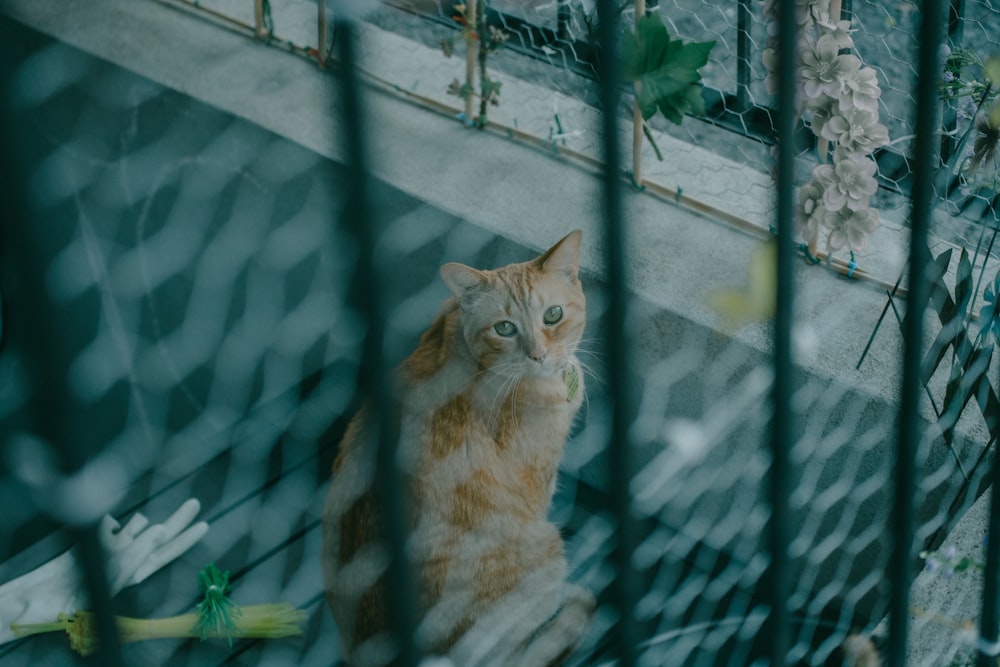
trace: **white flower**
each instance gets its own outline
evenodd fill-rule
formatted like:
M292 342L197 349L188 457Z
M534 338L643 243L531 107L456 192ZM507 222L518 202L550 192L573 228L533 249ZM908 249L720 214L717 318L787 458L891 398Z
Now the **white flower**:
M877 189L877 183L875 179L876 165L874 161L863 156L844 153L838 149L834 154L834 165L825 164L817 166L813 172L814 177L824 188L823 202L828 211L837 212L846 207L852 211L858 211L868 208L870 198Z
M815 237L819 229L823 225L826 212L823 201L824 186L815 179L800 187L796 211L795 222L800 238L809 241Z
M817 41L813 48L805 50L802 55L802 75L804 82L804 90L807 98L815 98L822 94L837 98L841 92L841 80L846 76L850 75L861 66L861 62L856 56L849 54L841 55L835 39L829 35L823 35Z
M821 137L835 143L847 153L871 153L876 149L887 144L889 140L887 127L877 122L877 117L868 111L850 108L841 114L834 114L825 120L821 127L817 128L814 120L813 130L818 132Z
M851 49L854 45L851 36L851 22L842 20L835 21L831 18L828 9L819 14L816 19L816 23L824 33L831 36L835 41L839 49Z
M844 210L839 213L826 216L825 221L827 225L831 230L828 239L828 247L831 252L847 246L853 251L861 251L865 249L868 237L879 225L879 214L877 209L871 208L856 211Z
M813 132L816 136L821 137L825 127L828 123L831 117L835 114L836 102L833 98L825 95L820 95L819 97L807 100L806 109L811 112L810 125Z
M851 108L863 110L878 115L878 102L881 92L878 84L876 71L870 67L864 67L852 72L847 73L842 77L840 93L837 97L841 112Z

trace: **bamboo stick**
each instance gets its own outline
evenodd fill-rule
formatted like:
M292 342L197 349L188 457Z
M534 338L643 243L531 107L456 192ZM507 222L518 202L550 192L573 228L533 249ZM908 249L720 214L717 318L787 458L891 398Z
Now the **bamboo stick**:
M264 11L263 4L264 0L254 0L254 20L255 24L254 28L257 38L262 39L266 38L267 34L267 31L264 25Z
M642 148L644 123L639 102L639 95L641 91L641 82L636 81L634 85L635 95L633 114L633 164L632 168L633 180L637 187L642 187ZM646 14L646 0L636 0L635 9L635 22L637 30L640 19Z
M318 0L317 27L317 35L318 47L317 60L320 67L325 69L327 65L327 54L328 50L327 45L328 34L327 15L326 0Z
M465 117L468 124L473 123L474 94L476 79L476 69L478 60L479 40L477 36L477 23L478 11L477 0L466 0L465 30L467 50L466 71L466 83L469 93L465 98Z

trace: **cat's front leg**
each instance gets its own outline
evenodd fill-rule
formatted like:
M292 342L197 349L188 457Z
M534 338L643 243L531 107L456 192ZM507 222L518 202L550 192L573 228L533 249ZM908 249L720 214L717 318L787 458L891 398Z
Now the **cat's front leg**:
M555 578L543 567L525 578L517 589L501 600L466 633L448 654L454 664L472 667L547 667L560 664L579 645L586 633L595 605L593 596L583 588L565 582L561 577Z
M595 599L590 592L576 585L566 583L563 588L565 599L556 614L544 625L537 632L506 664L513 665L534 665L552 667L562 664L573 652L584 638L591 618L595 609Z

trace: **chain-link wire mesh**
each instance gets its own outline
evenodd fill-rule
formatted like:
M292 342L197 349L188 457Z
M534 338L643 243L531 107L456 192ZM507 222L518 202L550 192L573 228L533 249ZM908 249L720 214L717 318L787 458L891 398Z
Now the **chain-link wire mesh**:
M124 526L136 513L161 524L193 497L209 530L177 558L114 597L114 613L144 619L189 612L198 601L197 574L210 561L231 573L232 597L240 605L285 601L307 612L302 638L266 640L157 640L123 646L124 664L339 664L339 634L324 598L321 515L339 442L364 398L358 388L366 327L365 276L356 272L360 246L345 222L351 170L260 127L6 20L1 26L16 63L7 93L17 131L9 161L28 215L6 222L0 364L1 472L0 583L18 579L67 549L106 512ZM767 584L772 363L768 325L759 321L738 329L708 305L711 292L734 287L726 303L752 304L769 282L729 257L700 277L675 276L672 289L706 295L688 312L671 311L637 279L630 323L637 416L629 431L636 460L630 491L639 544L630 561L641 583L635 613L638 665L769 665ZM848 635L872 632L887 610L899 379L898 294L862 362L861 347L876 324L884 294L816 269L803 286L798 318L789 526L791 661L795 664L839 664ZM988 483L998 417L991 357L995 302L989 209L964 207L963 214L979 226L942 235L969 239L970 261L936 244L925 370L924 443L918 454L917 543L934 550ZM718 42L703 77L718 92L714 123L654 124L671 163L648 177L707 210L767 229L773 210L768 132L758 112L771 105L759 56L767 37L760 7L665 1L658 9L673 36ZM588 390L568 438L549 518L562 531L570 579L595 595L598 605L570 665L611 664L615 659L617 536L608 442L618 395L609 395L605 332L609 294L593 249L601 247L600 233L584 250L587 332L578 352ZM595 11L590 4L498 2L490 5L509 45L489 56L504 86L490 118L503 135L533 139L554 155L598 160ZM487 269L531 259L540 252L372 178L375 258L388 314L384 355L393 365L411 353L449 293L437 271L447 261ZM433 108L458 113L462 102L447 89L464 71L459 44L450 60L439 49L460 30L453 4L401 0L381 6L358 27L360 72L382 89ZM898 142L887 150L906 156L912 132L915 4L857 3L851 9L859 54L880 72L882 119ZM196 5L220 26L247 26L273 43L324 61L337 49L333 12L321 34L314 2L204 0ZM3 664L69 664L74 660L60 632L0 643ZM968 2L963 39L984 61L996 44L996 14L987 3ZM852 313L854 337L837 349L816 349L835 304ZM737 24L747 22L749 81L738 83ZM23 598L0 586L0 614L10 614ZM897 157L904 170L880 175L905 192L908 163ZM667 243L634 234L631 247ZM119 563L111 549L108 571L113 584ZM42 312L44 337L27 324ZM549 244L581 222L567 221ZM35 255L8 255L25 246Z

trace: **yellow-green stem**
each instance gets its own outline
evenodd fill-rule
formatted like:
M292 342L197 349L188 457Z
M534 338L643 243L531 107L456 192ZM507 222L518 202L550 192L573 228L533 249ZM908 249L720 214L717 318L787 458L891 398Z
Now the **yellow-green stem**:
M286 603L276 603L245 606L240 608L240 614L234 617L233 638L280 638L303 634L300 625L307 619L307 613ZM199 617L195 612L172 617L153 619L141 619L116 616L121 644L153 639L176 638L200 638L203 632L196 627ZM97 649L96 629L91 612L78 611L74 616L60 615L58 622L37 624L11 625L16 636L23 637L46 632L65 631L69 635L72 648L86 657ZM230 638L230 634L218 629L207 629L205 637Z

